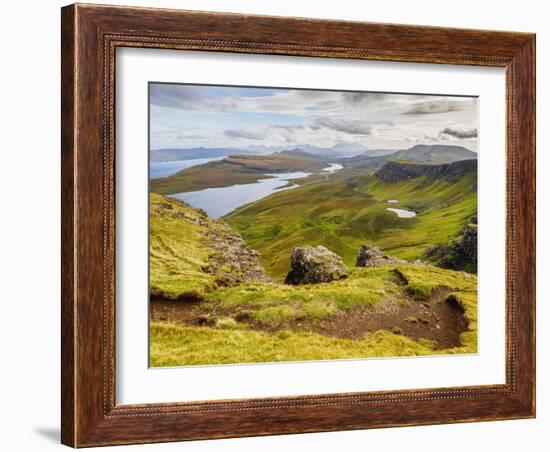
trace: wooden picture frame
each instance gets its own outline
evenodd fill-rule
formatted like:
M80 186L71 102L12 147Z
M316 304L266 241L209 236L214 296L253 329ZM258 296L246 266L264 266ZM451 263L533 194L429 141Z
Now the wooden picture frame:
M62 8L62 383L62 443L76 447L374 428L382 427L525 418L535 417L535 34L473 30L168 10L84 5L76 4ZM506 383L501 385L318 395L313 396L116 406L115 401L115 169L115 49L119 47L136 47L448 64L501 67L506 69L506 195Z

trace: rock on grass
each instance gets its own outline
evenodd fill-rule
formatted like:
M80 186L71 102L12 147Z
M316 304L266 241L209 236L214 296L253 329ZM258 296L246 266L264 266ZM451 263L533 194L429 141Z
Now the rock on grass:
M350 271L339 256L324 246L303 246L295 248L291 257L291 269L286 278L284 283L293 285L304 284L325 283L345 278L350 275Z
M379 248L366 245L362 245L358 252L356 263L356 267L382 267L390 265L399 265L407 262L394 256L389 256L382 253Z

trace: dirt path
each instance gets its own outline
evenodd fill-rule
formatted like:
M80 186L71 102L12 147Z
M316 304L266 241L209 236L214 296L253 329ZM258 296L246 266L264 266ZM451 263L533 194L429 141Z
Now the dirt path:
M448 298L450 289L443 287L434 290L429 300L417 301L406 297L406 303L382 302L373 308L357 306L342 311L321 321L312 321L305 318L273 326L262 324L252 317L238 318L239 322L246 323L250 329L274 333L284 330L296 332L312 332L326 336L349 339L362 339L365 334L379 330L388 330L415 340L422 338L436 342L435 349L444 349L460 346L460 334L468 329L468 324L461 306L452 298ZM242 307L235 307L230 309L215 305L206 310L201 302L175 302L156 297L152 297L150 305L151 320L158 322L166 322L192 326L215 326L215 318L235 316Z
M435 349L445 349L460 346L460 334L468 329L468 324L461 306L455 301L446 300L450 290L446 288L438 288L432 295L429 300L423 301L409 300L407 304L389 303L382 303L374 309L370 309L363 307L356 307L343 311L332 317L330 321L313 328L315 332L325 335L353 339L361 339L365 333L380 330L389 330L403 335L415 340L422 338L431 340L436 342Z

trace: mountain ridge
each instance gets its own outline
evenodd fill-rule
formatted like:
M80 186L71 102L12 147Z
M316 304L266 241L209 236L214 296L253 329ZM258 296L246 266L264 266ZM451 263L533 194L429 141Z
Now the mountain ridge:
M377 178L386 182L394 182L402 180L412 179L425 176L430 180L435 179L443 179L450 183L454 183L470 171L477 171L477 159L468 159L440 165L431 165L397 161L389 161L374 174Z
M389 154L377 155L375 156L363 154L338 160L345 166L363 170L368 170L381 168L385 164L390 161L402 161L420 164L424 164L435 165L451 163L463 160L472 160L477 159L477 154L461 146L441 145L426 145L420 144L407 149L395 151Z
M409 160L421 163L427 163L438 164L451 163L455 161L473 159L477 159L477 154L470 150L461 146L451 145L434 145L418 144L410 148L391 154L393 160Z

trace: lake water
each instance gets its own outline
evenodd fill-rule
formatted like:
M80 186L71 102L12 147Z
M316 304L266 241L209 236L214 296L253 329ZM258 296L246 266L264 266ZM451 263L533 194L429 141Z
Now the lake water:
M329 173L331 174L337 171L342 169L344 167L340 164L334 163L330 163L329 166L323 169L323 173Z
M296 184L288 185L289 181L309 176L312 173L300 172L289 173L265 174L271 178L261 179L254 183L248 184L239 184L227 187L212 188L191 192L180 193L170 196L184 201L194 207L204 209L210 217L217 219L231 212L241 206L258 200L266 197L273 193L289 190L298 187ZM343 168L343 166L335 163L330 163L328 167L324 168L322 172L331 174Z
M411 218L416 216L416 212L403 209L393 208L387 208L387 210L394 212L398 217L403 218Z
M389 203L398 203L399 201L395 199L391 199L386 201Z
M239 184L227 187L211 188L192 192L188 192L171 195L173 197L184 201L194 207L204 209L210 217L217 219L231 212L241 206L263 198L275 192L291 189L297 187L297 185L285 187L290 180L306 177L312 173L298 172L292 173L265 174L272 177L268 179L261 179L254 183L248 184Z
M183 160L160 162L150 162L149 175L150 179L164 178L172 175L181 170L195 166L201 165L213 161L222 160L224 156L217 157L197 159Z

